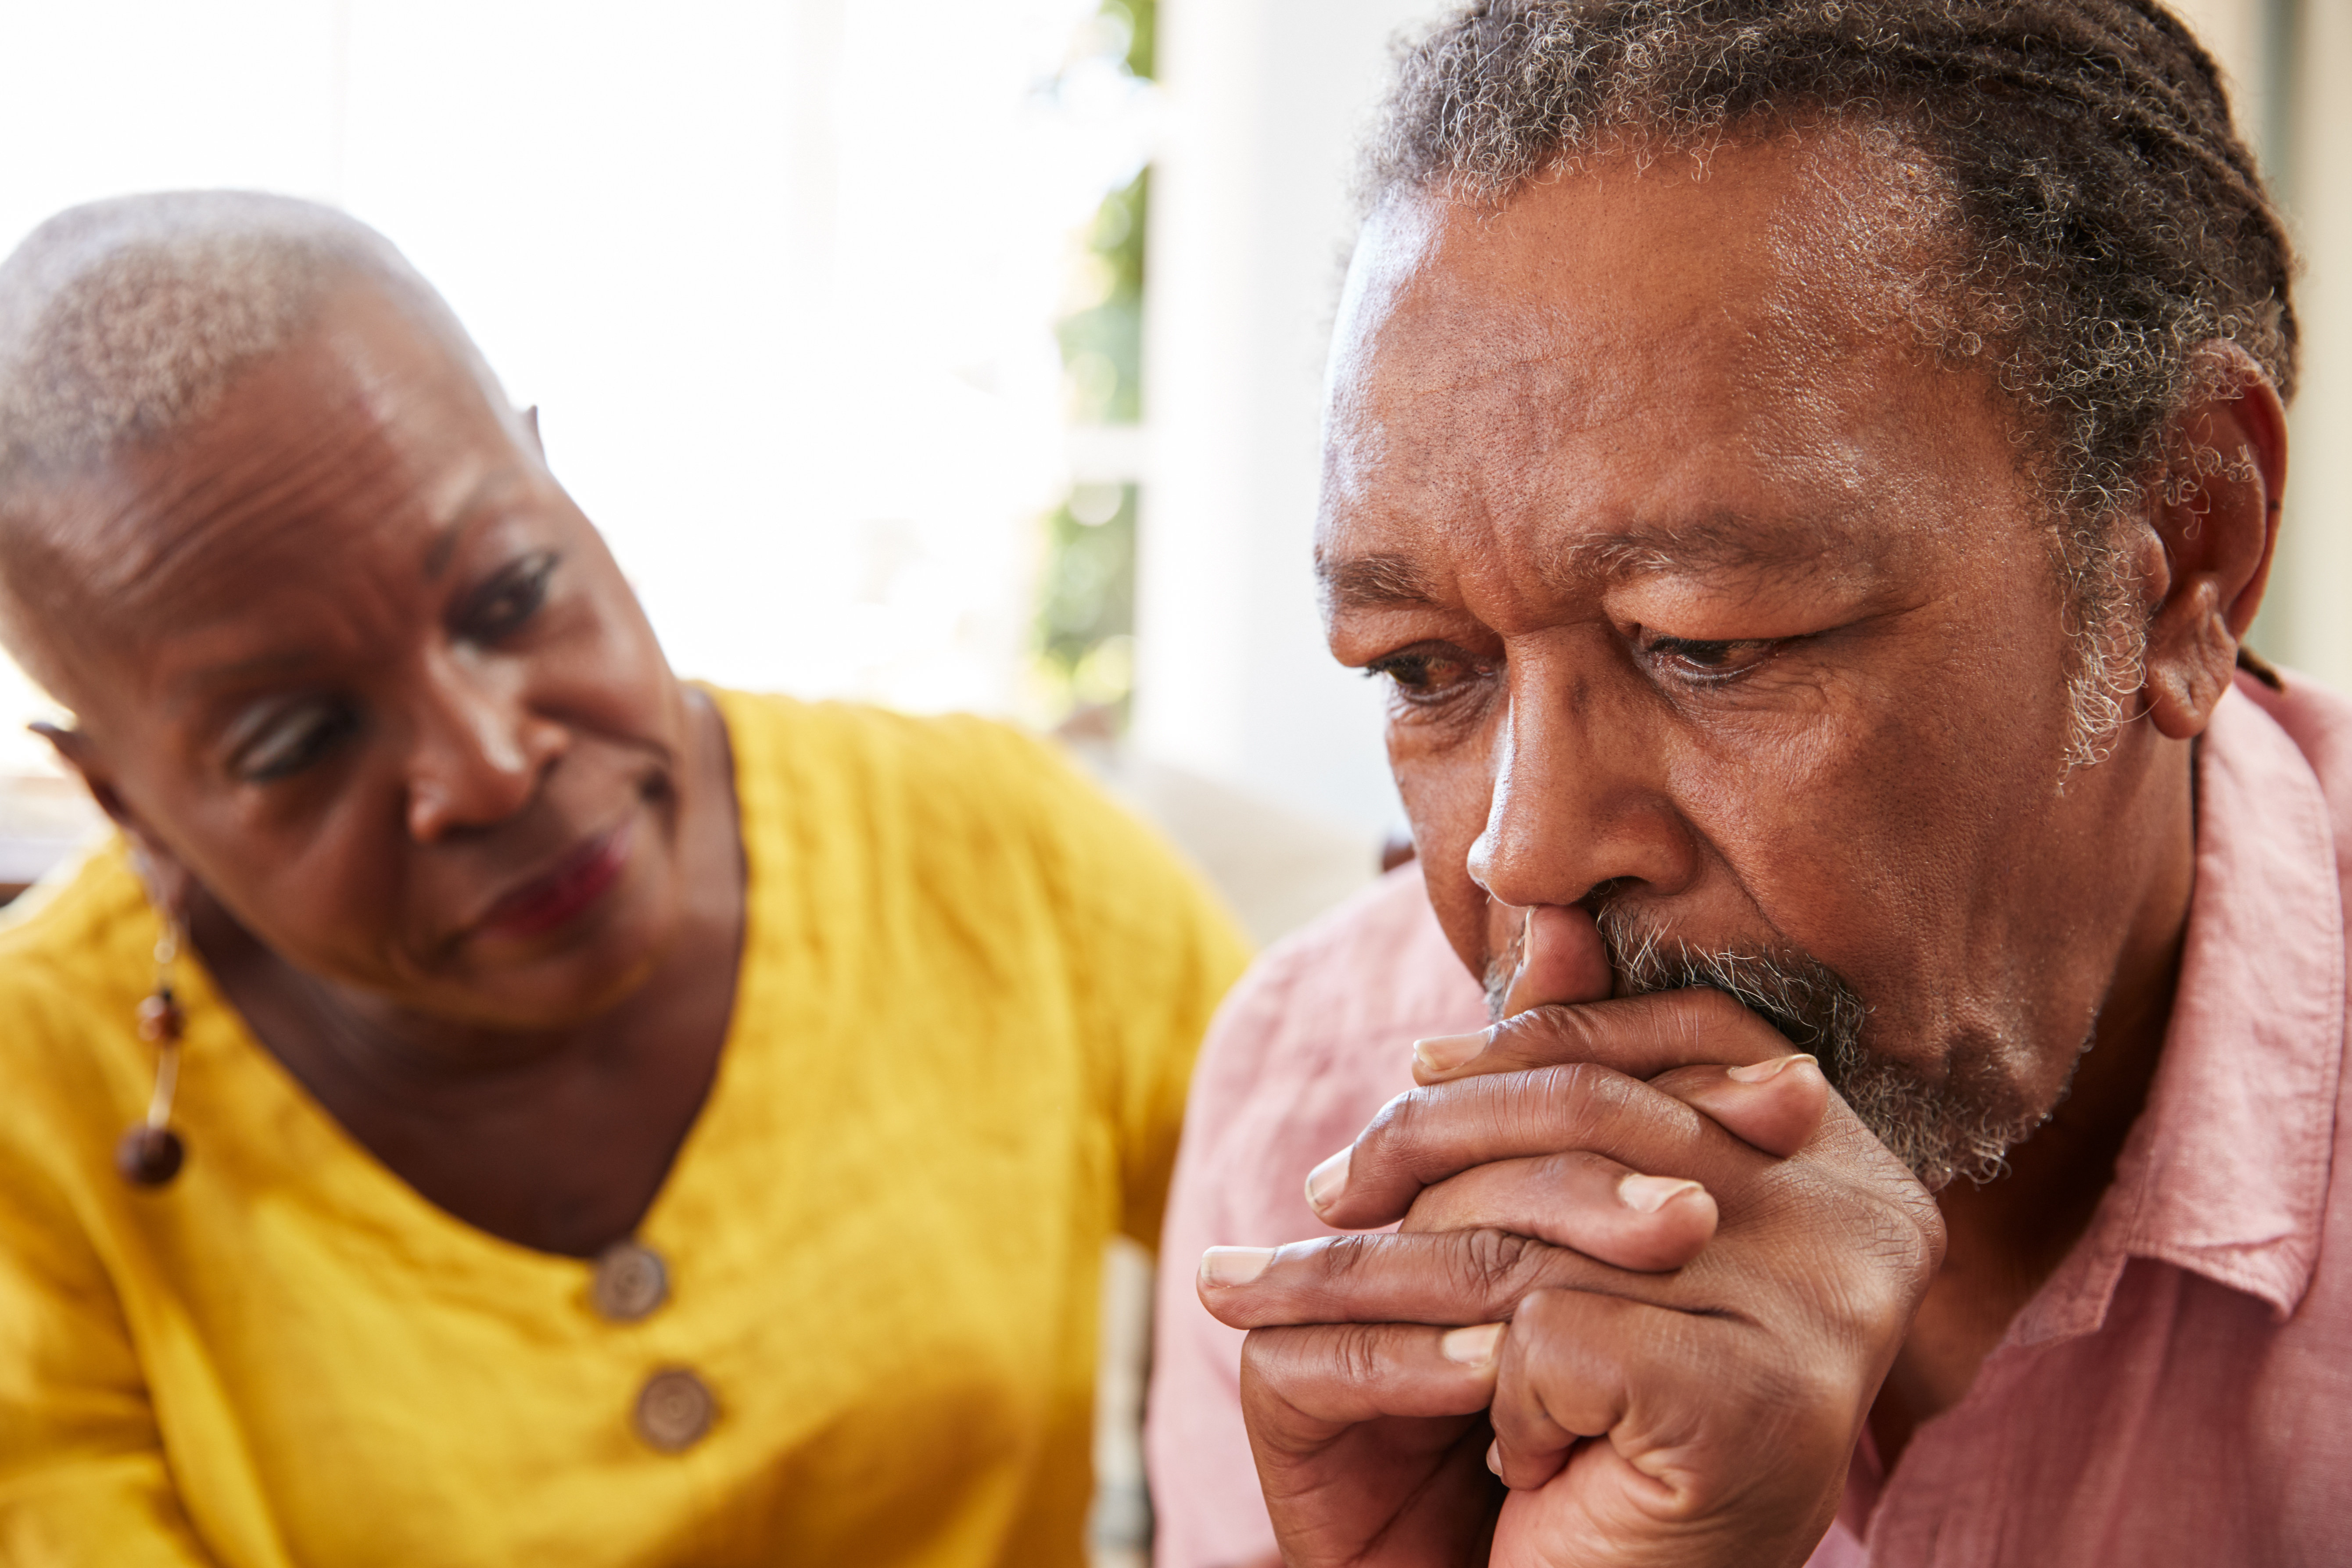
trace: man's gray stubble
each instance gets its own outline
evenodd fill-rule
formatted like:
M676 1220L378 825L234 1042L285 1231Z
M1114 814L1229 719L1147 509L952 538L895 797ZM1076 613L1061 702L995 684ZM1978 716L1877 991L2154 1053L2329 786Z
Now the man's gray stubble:
M2006 1173L2008 1153L2047 1120L2049 1112L2029 1113L1974 1090L1958 1065L1938 1082L1908 1064L1868 1048L1862 1038L1870 1009L1857 992L1824 963L1800 951L1713 949L1696 946L1616 900L1602 901L1594 917L1614 975L1613 996L1624 998L1699 987L1723 991L1769 1022L1796 1048L1816 1056L1826 1077L1866 1127L1933 1193L1962 1176L1979 1185ZM1523 953L1525 929L1489 967L1485 979L1489 1016L1498 1020Z

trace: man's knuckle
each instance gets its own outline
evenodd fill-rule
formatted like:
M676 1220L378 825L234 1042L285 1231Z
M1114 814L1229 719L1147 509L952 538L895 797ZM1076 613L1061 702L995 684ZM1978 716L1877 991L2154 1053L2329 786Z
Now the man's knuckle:
M1378 1111L1354 1141L1353 1165L1357 1168L1382 1157L1394 1144L1410 1137L1420 1113L1423 1092L1415 1089L1395 1095Z
M1297 1333L1288 1328L1259 1328L1251 1330L1244 1338L1240 1361L1244 1377L1277 1388L1286 1386L1297 1371Z
M1881 1210L1877 1228L1879 1255L1902 1281L1924 1283L1939 1266L1942 1250L1941 1217L1931 1208L1927 1220L1906 1206Z
M1848 1346L1878 1347L1906 1332L1934 1267L1931 1251L1917 1228L1897 1211L1883 1210L1853 1216L1845 1228L1850 1244L1838 1251L1843 1265L1818 1274L1817 1302L1822 1325L1833 1341Z
M1454 1282L1457 1291L1483 1303L1517 1302L1540 1276L1544 1262L1553 1249L1528 1237L1494 1227L1461 1233L1461 1244L1454 1252L1459 1275Z
M1328 1350L1330 1373L1351 1385L1378 1386L1386 1373L1385 1335L1378 1325L1351 1324L1339 1326L1331 1333Z
M1535 1109L1546 1124L1575 1146L1581 1146L1597 1134L1616 1109L1625 1080L1622 1075L1591 1061L1559 1065L1545 1071Z
M1663 1021L1676 1033L1678 1043L1696 1052L1701 1052L1726 1033L1746 1030L1760 1022L1757 1015L1727 992L1707 986L1675 993L1673 1001L1665 1010Z
M1558 1289L1538 1288L1527 1291L1517 1302L1512 1320L1514 1331L1519 1333L1523 1343L1542 1345L1558 1334L1574 1331L1573 1314L1577 1304L1571 1293Z
M1343 1234L1327 1239L1321 1245L1319 1255L1327 1284L1342 1288L1373 1267L1379 1260L1381 1246L1389 1238L1374 1234Z
M1401 1176L1419 1186L1421 1170L1431 1163L1430 1150L1441 1143L1446 1130L1441 1104L1433 1100L1453 1086L1444 1084L1435 1089L1417 1089L1399 1094L1381 1108L1351 1145L1348 1186L1352 1190L1383 1189Z

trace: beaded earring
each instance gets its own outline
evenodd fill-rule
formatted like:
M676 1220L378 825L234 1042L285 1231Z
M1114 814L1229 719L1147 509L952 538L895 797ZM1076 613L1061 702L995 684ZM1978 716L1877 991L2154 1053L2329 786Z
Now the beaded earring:
M124 1179L140 1187L159 1187L169 1183L180 1170L186 1155L184 1142L170 1124L180 1061L180 1044L184 1019L172 984L172 970L179 951L182 931L176 919L166 914L154 949L156 975L153 991L141 1002L137 1011L138 1034L157 1049L156 1082L145 1118L124 1133L115 1150L115 1165Z

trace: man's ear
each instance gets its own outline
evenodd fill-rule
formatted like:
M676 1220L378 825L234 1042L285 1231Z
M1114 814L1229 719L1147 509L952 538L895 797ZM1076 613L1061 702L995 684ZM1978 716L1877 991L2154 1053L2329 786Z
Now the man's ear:
M175 855L154 838L124 799L97 747L83 732L37 721L28 727L47 740L66 765L81 778L96 803L130 840L152 900L164 912L184 912L193 877Z
M2233 343L2219 343L2203 350L2222 361L2206 392L2183 410L2168 431L2167 470L2149 497L2147 519L2163 549L2163 562L2150 588L2145 694L2149 716L2167 737L2184 740L2201 733L2233 678L2239 643L2259 609L2273 558L2286 474L2286 416L2276 390L2250 356Z

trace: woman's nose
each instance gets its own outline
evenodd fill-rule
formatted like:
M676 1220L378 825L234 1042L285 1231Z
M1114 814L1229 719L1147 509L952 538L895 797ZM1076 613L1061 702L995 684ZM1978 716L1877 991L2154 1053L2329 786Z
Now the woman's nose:
M415 719L407 783L407 827L413 840L428 844L469 829L489 827L512 817L533 799L549 767L563 753L568 732L530 710L520 682L452 653L434 657Z

